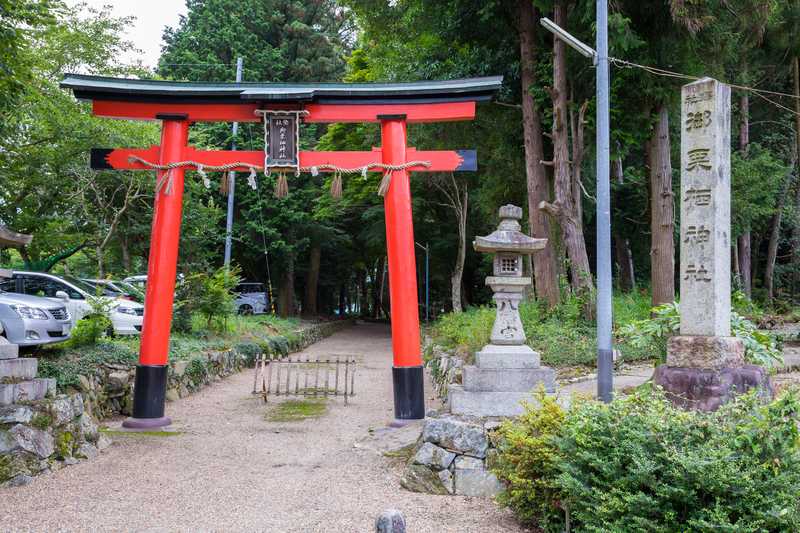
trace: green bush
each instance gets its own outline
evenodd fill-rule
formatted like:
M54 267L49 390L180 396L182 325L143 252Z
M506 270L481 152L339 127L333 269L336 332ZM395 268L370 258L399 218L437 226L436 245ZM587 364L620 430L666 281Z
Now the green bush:
M500 453L496 462L494 470L498 477L506 481L507 489L498 497L498 501L514 510L518 518L526 524L536 523L541 529L561 531L564 520L564 513L559 508L560 492L556 482L558 473L559 458L555 440L563 425L565 412L552 396L547 396L541 390L538 394L539 408L528 408L518 421L506 421L500 429L501 441Z
M800 506L796 497L800 487L800 444L797 424L800 420L800 398L791 390L769 404L760 403L754 394L745 395L712 413L687 412L672 406L658 390L643 390L632 396L606 404L593 401L578 402L561 419L550 401L530 410L519 422L504 426L497 473L508 485L508 491L501 499L522 518L549 531L564 531L567 510L573 531L606 532L681 532L685 531L780 532L800 530Z
M112 326L112 322L107 316L101 315L87 315L77 321L67 345L71 347L77 347L93 345L97 344L101 339L105 337L108 331Z
M253 366L258 358L263 352L259 344L252 342L243 342L235 345L234 348L244 359L246 366Z
M227 268L223 267L210 274L203 272L197 273L187 277L176 292L176 303L174 311L173 327L176 331L189 332L193 331L192 322L192 316L196 313L202 316L205 320L205 328L218 332L228 331L228 318L236 314L235 303L236 295L232 292L240 281L238 268Z

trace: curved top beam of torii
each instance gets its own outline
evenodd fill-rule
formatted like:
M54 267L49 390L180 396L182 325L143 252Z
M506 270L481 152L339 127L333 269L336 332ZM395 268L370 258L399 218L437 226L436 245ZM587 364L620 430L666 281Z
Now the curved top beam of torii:
M161 145L144 148L92 149L91 166L97 169L158 170L142 334L132 417L123 424L127 427L158 427L169 423L164 410L170 333L185 170L195 167L202 176L205 170L249 170L254 180L256 171L280 171L275 193L286 194L286 171L334 172L341 191L341 173L379 171L384 175L379 190L384 197L392 332L395 417L401 419L423 418L425 412L417 294L412 209L409 176L411 172L469 171L478 168L475 150L419 151L407 146L407 123L471 120L475 115L476 102L489 100L501 87L502 77L406 83L193 83L111 78L68 74L60 85L80 99L91 100L94 115L125 119L162 121ZM373 122L381 124L381 146L368 151L315 152L299 150L299 122ZM190 123L211 121L262 122L266 125L264 151L199 151L187 144Z

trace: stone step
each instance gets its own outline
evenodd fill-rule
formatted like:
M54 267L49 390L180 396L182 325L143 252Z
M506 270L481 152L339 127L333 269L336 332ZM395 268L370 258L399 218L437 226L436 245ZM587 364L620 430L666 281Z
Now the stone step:
M12 344L0 341L0 360L16 359L18 356L19 347L15 344Z
M487 345L480 351L476 352L476 366L483 368L536 368L540 367L540 354L536 352L526 345L508 346Z
M0 360L0 379L5 378L20 378L25 380L29 380L36 377L38 368L38 360L35 358L17 358L13 359L8 359Z
M474 366L464 366L463 371L463 388L467 391L506 392L529 392L534 391L543 384L546 392L555 392L555 371L548 367L511 369L505 368L481 368Z
M450 409L453 414L481 417L491 416L506 417L519 416L524 413L524 408L521 402L537 404L536 394L532 392L499 392L477 391L465 391L461 385L450 385L448 389L448 398Z
M56 384L55 378L37 378L32 380L6 384L0 384L0 405L10 405L22 401L34 401L43 399L49 394L55 394Z

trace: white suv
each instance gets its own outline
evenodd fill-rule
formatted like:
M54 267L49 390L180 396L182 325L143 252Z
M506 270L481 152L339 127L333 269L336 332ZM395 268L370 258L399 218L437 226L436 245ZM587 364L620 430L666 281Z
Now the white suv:
M121 298L115 298L95 295L95 289L79 279L69 276L61 277L46 273L34 272L14 271L12 279L0 279L0 289L10 292L14 292L47 298L53 301L66 305L74 325L78 320L91 311L89 300L93 298L101 298L113 303L109 314L115 334L124 335L135 335L141 332L143 320L144 306L138 303Z

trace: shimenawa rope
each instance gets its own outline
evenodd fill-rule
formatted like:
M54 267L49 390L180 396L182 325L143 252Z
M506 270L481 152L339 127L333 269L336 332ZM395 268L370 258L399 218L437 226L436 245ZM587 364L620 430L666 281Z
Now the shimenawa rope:
M261 171L265 167L244 162L234 162L221 165L209 165L190 160L181 161L164 164L153 163L132 154L128 159L131 163L138 163L153 169L167 171L157 183L158 192L166 185L165 194L171 194L172 188L172 170L184 167L195 167L202 179L207 189L211 186L206 171L218 171L225 172L242 167L249 169L248 183L255 191L257 171ZM427 168L431 167L431 162L417 160L399 164L371 163L360 167L350 168L344 168L328 163L307 167L300 167L300 172L308 172L316 176L323 170L334 171L334 176L331 186L331 191L336 198L336 192L341 193L342 174L361 174L365 178L368 171L373 170L385 171L378 189L378 194L384 196L388 190L391 178L391 172L419 166ZM289 192L285 172L278 171L279 176L278 181L277 195Z

